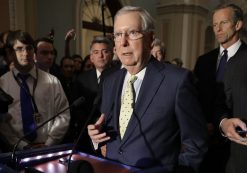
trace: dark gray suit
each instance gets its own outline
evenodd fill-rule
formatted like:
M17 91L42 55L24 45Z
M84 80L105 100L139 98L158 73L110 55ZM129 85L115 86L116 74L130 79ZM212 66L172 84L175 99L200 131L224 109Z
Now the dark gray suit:
M199 173L206 173L210 172L225 173L225 167L229 156L229 152L230 148L229 144L221 135L218 130L219 121L218 116L220 109L216 110L216 105L219 106L217 100L219 93L222 89L223 85L222 83L217 83L216 80L217 62L219 54L219 48L217 48L199 57L198 58L194 71L197 79L197 86L199 93L199 99L202 106L203 112L206 118L208 123L212 123L214 125L214 129L213 133L209 137L209 149L203 162ZM240 51L246 47L246 43L242 43L235 55L237 55ZM234 60L234 57L230 58ZM225 110L225 106L223 110Z
M103 86L102 112L106 114L105 129L112 138L107 144L107 158L118 161L122 163L140 168L148 168L158 166L162 166L164 170L171 171L177 166L182 165L191 167L197 169L207 149L206 138L206 122L202 115L198 102L195 89L192 83L192 76L190 72L184 69L178 68L172 65L160 63L155 59L151 59L147 65L145 76L135 105L134 112L130 120L123 139L120 139L118 120L119 116L121 95L123 83L126 73L125 69L120 70L105 79Z
M225 86L226 102L229 109L229 118L233 117L242 119L247 120L247 48L245 48L245 49L238 53L234 58L229 61L227 70L225 76ZM247 147L233 142L231 144L231 152L227 167L227 173L246 173L247 171L247 166L246 162L247 154Z

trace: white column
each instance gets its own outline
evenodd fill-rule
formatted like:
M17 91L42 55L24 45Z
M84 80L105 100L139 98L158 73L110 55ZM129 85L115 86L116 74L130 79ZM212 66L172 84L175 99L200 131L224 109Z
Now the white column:
M197 5L181 4L167 4L163 5L161 4L157 6L157 37L164 41L167 47L167 60L171 60L175 58L181 58L183 62L183 67L193 70L196 59L200 54L204 53L204 47L205 33L207 24L208 14L208 10L202 7Z

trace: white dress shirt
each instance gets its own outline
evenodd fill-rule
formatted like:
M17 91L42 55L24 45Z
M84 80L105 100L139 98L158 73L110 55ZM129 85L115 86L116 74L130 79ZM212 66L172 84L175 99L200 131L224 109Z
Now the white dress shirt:
M30 94L33 95L36 105L41 116L40 122L36 125L38 125L55 115L65 108L69 106L67 99L65 95L62 87L59 80L54 76L50 74L39 69L38 68L36 74L36 67L33 67L29 74L31 75L26 81L30 91ZM19 138L20 138L24 135L23 131L20 101L20 87L14 77L13 72L15 76L19 73L16 68L12 71L8 72L0 78L0 85L4 91L13 97L14 99L13 103L9 105L8 115L7 113L0 121L0 134L4 136L11 145L15 145ZM52 145L57 144L62 140L66 132L69 125L70 115L69 110L67 110L51 121L45 125L37 131L37 137L34 142L37 143L43 143L48 146ZM22 141L19 145L19 149L21 149L29 143ZM34 86L35 80L37 80L37 84L35 88Z
M233 57L236 53L240 47L242 43L240 40L240 39L232 45L225 50L227 50L227 54L228 56L227 61L229 61L229 59ZM223 51L226 49L221 46L220 47L220 53L218 57L217 64L217 68L218 68L220 61L221 58L223 54Z
M146 69L146 67L139 72L140 73L135 74L135 75L137 78L135 82L134 83L135 97L136 95L135 99L135 103L136 102L138 97L141 86L145 75ZM128 80L130 79L131 75L128 71L125 76L125 78L123 83L122 92L121 99L122 101L123 94L125 89L127 85ZM98 149L98 143L92 141L95 151L96 150Z
M143 69L138 73L134 75L138 78L137 79L134 83L135 97L135 103L138 97L142 82L144 78L146 70L146 67ZM128 71L125 77L122 89L122 93L121 97L123 97L124 92L128 81L130 79L131 75Z

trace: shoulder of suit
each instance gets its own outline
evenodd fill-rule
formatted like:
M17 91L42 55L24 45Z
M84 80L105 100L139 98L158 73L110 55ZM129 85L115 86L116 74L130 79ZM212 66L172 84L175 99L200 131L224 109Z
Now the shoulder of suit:
M110 81L110 82L115 80L119 80L122 75L126 74L127 70L124 68L122 68L120 69L108 72L105 76L104 74L104 81Z
M161 63L157 61L152 61L150 65L147 66L146 74L152 72L152 75L157 76L155 75L160 75L165 77L166 76L170 76L172 78L177 79L181 79L182 76L187 75L185 74L189 71L187 69L179 67L175 65L166 63Z
M233 57L229 60L228 64L237 63L243 64L241 63L246 62L247 62L247 46L243 48L238 50L234 56L235 57Z
M196 65L194 66L199 66L209 64L214 65L217 61L219 53L219 48L215 48L217 49L214 49L204 54L199 56L196 62Z
M89 79L90 81L93 80L97 80L97 74L95 69L90 69L92 70L85 71L81 73L77 76L76 80L81 83L87 83Z
M212 57L216 57L217 58L219 54L219 48L215 48L217 49L214 49L206 53L199 56L198 59L202 59L207 58L207 59L211 57L212 59Z

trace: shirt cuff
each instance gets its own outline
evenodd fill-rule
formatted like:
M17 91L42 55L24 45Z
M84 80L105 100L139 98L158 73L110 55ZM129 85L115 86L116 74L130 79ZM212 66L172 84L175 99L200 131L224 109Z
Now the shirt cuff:
M227 137L222 130L221 125L222 127L222 122L228 118L224 118L220 121L219 128L220 132L223 137Z
M92 145L93 143L94 150L98 150L99 146L99 143L97 143L92 141Z

